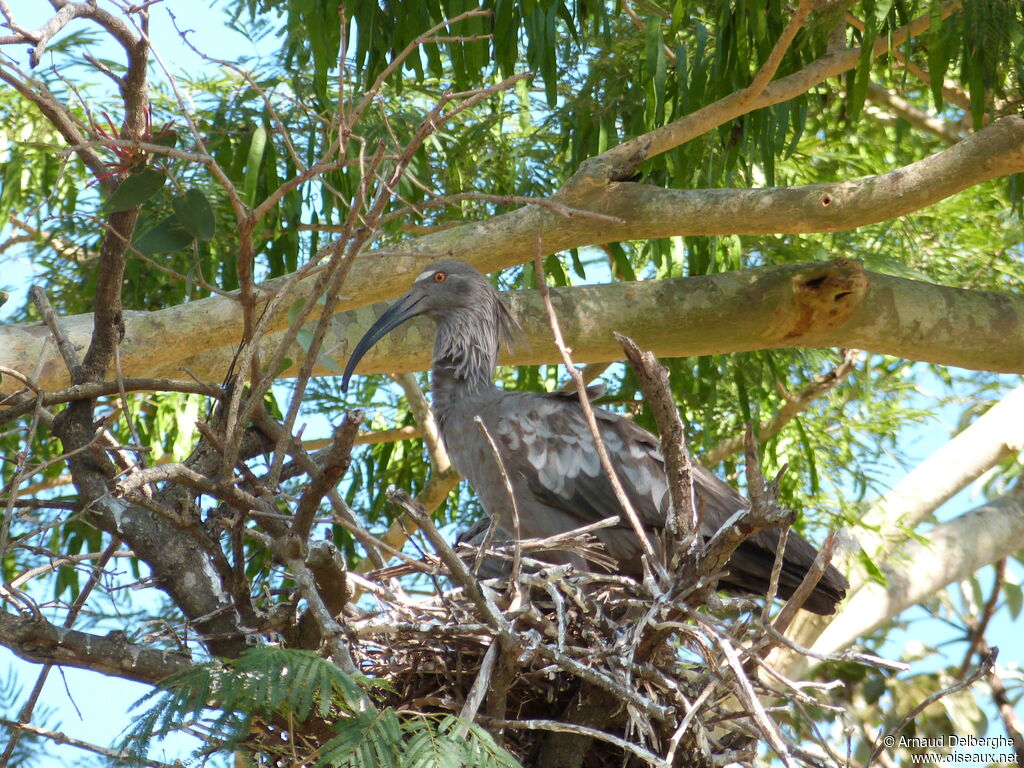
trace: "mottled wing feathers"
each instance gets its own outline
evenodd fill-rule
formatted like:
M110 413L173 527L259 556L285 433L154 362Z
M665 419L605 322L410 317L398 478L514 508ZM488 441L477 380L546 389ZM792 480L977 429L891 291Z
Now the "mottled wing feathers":
M503 443L510 461L536 497L573 515L583 525L621 513L609 477L603 472L593 440L575 395L560 394L554 395L527 394L506 397L501 402L496 431ZM615 414L596 410L603 441L614 461L626 493L644 523L659 528L663 523L668 504L667 489L658 443L649 433L639 430L644 440L623 433L621 425L634 426Z
M491 418L510 474L531 514L557 514L583 525L622 513L609 478L604 474L576 393L539 394L519 393L503 396ZM660 443L655 436L622 417L600 409L594 409L599 430L626 494L646 529L656 535L665 524L670 503ZM735 552L728 565L728 574L721 582L723 588L739 592L766 594L780 532L767 529L750 538ZM747 506L747 500L703 466L693 462L694 492L701 520L701 535L708 538L738 510ZM779 585L779 597L788 597L797 587L817 553L814 547L794 533L789 534ZM640 573L640 547L627 520L619 526L597 534L625 573ZM846 582L837 570L830 568L805 607L817 613L830 613L843 596Z

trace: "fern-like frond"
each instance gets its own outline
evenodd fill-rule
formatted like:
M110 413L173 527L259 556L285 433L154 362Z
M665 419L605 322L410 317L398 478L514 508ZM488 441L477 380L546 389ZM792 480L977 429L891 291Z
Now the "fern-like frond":
M332 663L310 651L261 647L248 650L236 659L200 664L163 682L132 705L133 711L150 702L154 702L148 709L134 718L123 739L122 747L138 754L144 753L153 738L164 737L186 722L199 720L205 712L209 713L211 730L221 735L229 743L235 743L246 737L252 717L258 715L268 719L285 716L299 722L307 720L316 702L318 716L327 718L333 710L340 715L357 713L367 709L369 702L360 685L373 685L369 679L349 676Z
M509 753L495 742L487 731L474 723L468 723L452 715L447 715L440 718L417 715L409 718L402 724L407 740L402 757L402 768L520 768L519 762Z
M410 735L403 754L402 768L462 768L463 764L462 748L453 748L450 738L443 734L426 718L417 717L407 722L405 731Z
M398 768L402 742L402 735L397 716L391 708L378 711L362 711L340 720L334 727L338 734L323 747L321 756L315 765L319 768L364 768L369 765L378 768Z
M399 713L391 708L376 709L363 689L378 685L371 679L347 675L331 662L309 651L262 647L248 650L236 659L198 665L165 681L134 704L132 710L149 703L150 707L135 717L123 740L122 748L139 755L145 754L152 739L163 737L185 724L203 720L206 729L218 735L222 749L275 749L252 738L253 721L286 723L306 721L314 711L322 719L334 718L334 736L321 746L305 745L312 753L307 762L323 768L517 768L520 764L482 728L454 717ZM289 750L298 746L287 739Z

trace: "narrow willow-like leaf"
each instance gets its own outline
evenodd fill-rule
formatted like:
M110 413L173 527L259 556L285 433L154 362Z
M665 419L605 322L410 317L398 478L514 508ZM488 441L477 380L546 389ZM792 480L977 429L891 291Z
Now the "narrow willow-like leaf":
M811 494L815 495L819 494L821 490L817 467L817 458L806 429L801 418L798 417L793 420L798 430L801 446L803 447L808 466L809 476L809 489Z
M929 41L927 52L929 80L930 87L937 111L942 111L944 100L943 90L944 80L950 61L950 57L946 41L947 37L944 33L941 9L941 0L932 0L930 11L930 18Z
M1019 584L1006 581L1003 585L1003 593L1010 616L1014 620L1018 620L1024 605L1024 592Z
M267 141L267 133L263 126L258 126L253 132L250 143L243 179L243 201L250 207L254 205L259 174Z

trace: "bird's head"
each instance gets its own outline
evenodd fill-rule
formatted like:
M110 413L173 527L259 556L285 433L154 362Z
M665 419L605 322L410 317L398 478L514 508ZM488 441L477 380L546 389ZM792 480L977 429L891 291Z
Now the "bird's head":
M347 391L350 378L360 360L379 340L401 324L420 315L426 315L435 321L439 329L435 348L435 358L449 356L459 365L494 365L500 343L509 344L518 330L518 325L485 276L468 263L453 259L445 259L432 263L416 277L410 290L383 313L355 346L343 373L342 390Z

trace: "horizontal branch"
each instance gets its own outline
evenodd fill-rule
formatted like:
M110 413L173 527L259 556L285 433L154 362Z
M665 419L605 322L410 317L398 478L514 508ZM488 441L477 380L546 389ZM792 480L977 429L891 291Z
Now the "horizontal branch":
M185 671L191 667L191 661L182 654L154 649L128 641L123 634L113 633L103 636L62 628L42 620L0 612L0 643L24 660L35 663L74 667L144 683L154 684L170 675Z
M135 378L127 378L120 381L91 382L72 386L62 390L45 392L40 401L34 396L27 394L8 399L0 399L0 421L28 413L38 405L47 406L108 395L114 395L124 392L157 391L172 391L220 398L224 396L224 389L217 385L193 381L181 381L169 379Z
M928 518L943 504L1004 459L1024 449L1024 387L1017 387L911 471L864 515L857 533L861 546L872 560L885 560L908 536L907 531L911 531ZM860 579L854 578L853 592L858 588Z
M530 205L480 222L470 223L410 241L403 249L408 255L362 256L353 268L337 306L339 313L402 294L425 262L444 255L463 258L486 272L527 262L534 256L539 234L543 254L613 241L687 235L832 232L886 220L926 207L981 182L1024 171L1024 118L1010 115L995 122L946 150L886 174L849 181L786 188L675 190L634 183L614 183L576 198L558 198L572 207L622 219L620 223L579 215L564 216L546 207ZM236 346L242 311L236 300L217 296L153 312L125 312L126 334L119 351L125 376L179 376L183 365L202 379L220 380ZM0 328L0 364L31 375L41 354L46 354L38 384L48 390L66 386L67 374L52 352L42 348L47 330L37 323ZM351 347L373 313L368 311L334 324L327 340L342 354ZM91 314L62 318L62 325L76 345L87 345L93 325ZM1020 361L991 366L982 354L976 363L958 360L957 349L943 355L951 365L1019 371ZM661 356L673 353L645 340L625 322L617 328ZM276 333L288 324L286 301L268 328ZM613 360L611 343L601 338L609 351L583 360ZM20 384L7 376L0 383L0 391L14 391ZM278 290L287 277L263 285L266 291ZM1012 326L1019 322L1011 306L1004 321ZM387 368L391 371L423 369L420 361L414 365ZM643 284L632 284L621 290L638 291ZM179 347L191 350L190 357L182 359ZM420 330L419 351L428 349ZM570 330L566 329L569 343L578 348ZM738 277L714 276L742 282L744 273ZM895 307L879 313L891 318ZM748 342L742 349L763 348ZM545 361L556 360L549 348ZM674 347L688 346L678 339Z
M154 768L174 768L171 764L152 760L124 751L104 747L79 739L69 736L61 732L46 729L27 723L23 723L5 718L0 718L0 726L19 731L50 740L57 744L70 746L85 751L105 757L117 763L127 763Z
M574 360L588 363L620 360L623 355L612 334L620 332L661 357L678 357L791 347L838 347L868 350L912 359L983 370L1024 373L1024 297L1014 294L959 289L865 271L858 262L844 259L675 279L552 289L552 298ZM389 334L365 358L359 370L365 373L423 370L429 366L433 331L429 320L411 322ZM513 365L549 363L560 360L545 325L540 296L532 290L511 294L508 301L524 329L523 338L502 361ZM335 318L326 352L343 362L352 344L385 308L383 304ZM217 358L192 358L189 366L212 365Z
M963 132L959 125L953 122L936 117L919 109L905 99L874 82L869 82L867 90L867 98L874 103L890 108L895 116L903 119L918 129L934 134L947 144L955 144L963 138ZM884 117L884 112L872 115L877 118Z

